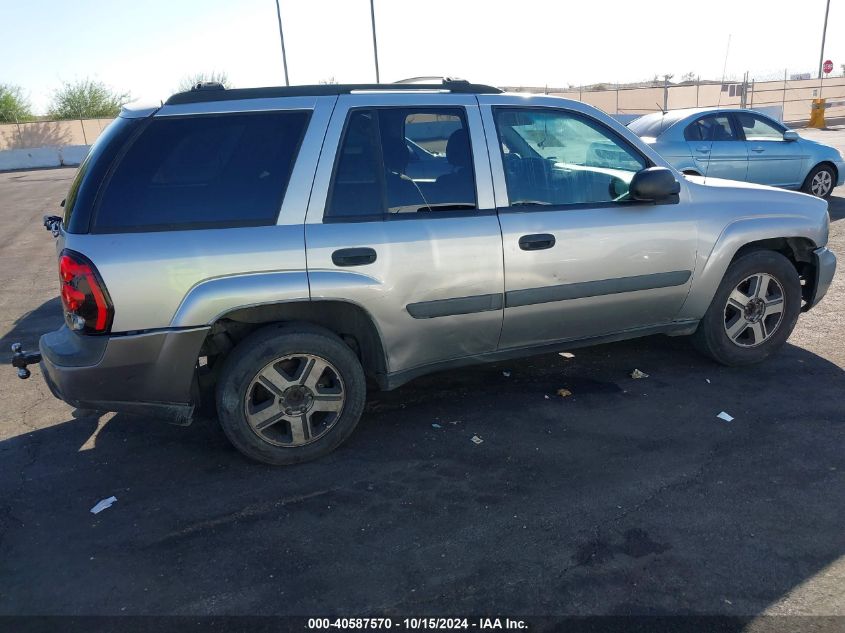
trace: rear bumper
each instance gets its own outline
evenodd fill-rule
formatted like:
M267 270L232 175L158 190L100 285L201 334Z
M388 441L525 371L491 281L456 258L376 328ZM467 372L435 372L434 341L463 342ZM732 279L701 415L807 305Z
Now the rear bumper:
M819 303L827 292L829 288L835 273L837 261L834 253L825 247L816 249L813 253L814 257L814 265L815 275L812 293L804 307L805 311L810 309Z
M166 330L139 334L102 337L77 335L64 326L58 330L43 335L39 343L42 373L52 394L75 407L165 417L172 421L187 424L192 419L195 402L193 387L197 357L209 328Z

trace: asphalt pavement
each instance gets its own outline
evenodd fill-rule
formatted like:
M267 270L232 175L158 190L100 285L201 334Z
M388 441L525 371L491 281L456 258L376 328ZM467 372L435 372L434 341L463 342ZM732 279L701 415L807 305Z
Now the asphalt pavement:
M555 354L440 373L419 379L391 393L373 394L354 437L330 457L296 467L272 468L248 462L232 449L213 419L183 429L154 419L80 413L51 397L36 368L30 381L19 381L10 367L0 373L0 614L115 615L135 614L232 615L597 615L606 614L845 615L845 412L845 318L845 275L841 264L827 299L803 318L782 353L758 366L729 370L699 356L684 338L658 337L575 350L571 359ZM75 170L63 169L0 174L0 323L3 351L15 340L33 348L39 335L61 323L53 238L39 226L42 213L55 213ZM831 247L845 263L845 187L831 201ZM845 149L845 130L805 133ZM112 495L118 501L96 516L89 508ZM735 418L729 423L716 417L723 410ZM573 392L567 399L555 395L563 387ZM635 367L650 377L631 379Z

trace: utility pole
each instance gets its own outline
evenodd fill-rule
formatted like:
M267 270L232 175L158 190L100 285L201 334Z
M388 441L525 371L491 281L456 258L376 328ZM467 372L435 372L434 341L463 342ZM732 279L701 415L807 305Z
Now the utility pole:
M828 22L829 9L830 5L830 0L827 0L823 30L822 37L820 54L818 72L818 77L821 81L822 77L822 69L824 58L824 51L826 35L826 31Z
M376 37L376 28L374 12L374 0L370 0L372 32L373 42L374 59L375 65L376 83L380 83L379 67L378 62L377 40Z
M281 47L283 65L284 69L285 83L286 86L289 86L288 68L287 67L285 45L284 41L282 24L280 8L279 4L279 0L276 0L277 15L279 32Z

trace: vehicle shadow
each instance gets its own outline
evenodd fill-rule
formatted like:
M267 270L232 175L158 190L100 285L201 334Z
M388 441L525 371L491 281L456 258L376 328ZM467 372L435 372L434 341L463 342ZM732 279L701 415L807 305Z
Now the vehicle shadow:
M25 314L16 320L12 328L0 338L0 362L9 363L12 355L10 349L12 344L20 342L26 351L37 351L39 335L60 328L63 322L61 301L58 296L45 302L36 309Z
M655 338L577 350L573 359L553 355L440 373L372 397L358 430L341 449L318 461L287 468L271 468L243 460L229 445L215 421L202 421L187 429L125 415L83 416L22 433L0 443L0 608L0 614L420 614L760 614L845 555L841 529L845 498L829 492L841 488L843 424L841 406L845 375L837 365L792 344L764 365L725 369L697 356L684 339ZM94 516L88 509L113 494L115 505ZM629 377L635 367L649 374L647 379ZM715 416L723 410L736 418L726 423Z
M828 209L831 221L836 221L845 218L845 197L842 197L834 195L829 198L828 203Z

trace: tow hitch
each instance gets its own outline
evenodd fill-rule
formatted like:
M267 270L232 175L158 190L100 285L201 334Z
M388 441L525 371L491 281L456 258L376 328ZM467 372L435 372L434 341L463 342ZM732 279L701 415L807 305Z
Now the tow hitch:
M36 364L40 362L42 358L41 354L37 352L23 352L21 343L14 343L11 347L13 354L11 365L17 369L17 374L20 379L26 379L30 377L31 373L27 366L32 364Z

